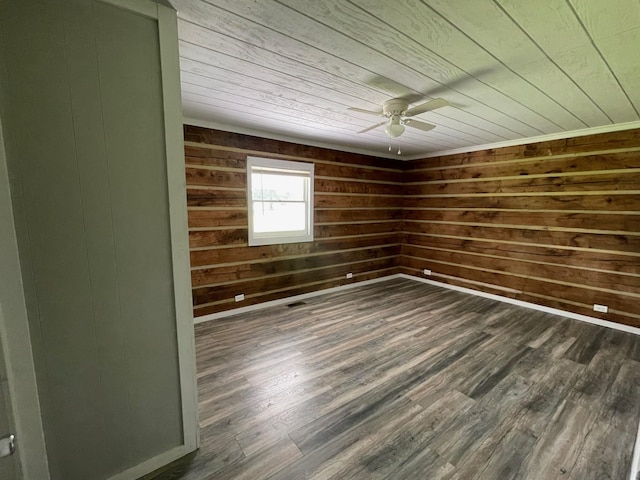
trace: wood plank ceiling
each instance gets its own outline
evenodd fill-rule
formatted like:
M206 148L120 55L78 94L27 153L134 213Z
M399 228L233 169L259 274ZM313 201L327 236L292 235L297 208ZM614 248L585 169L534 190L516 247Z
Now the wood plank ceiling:
M185 118L227 130L391 157L412 158L452 150L630 122L640 121L640 2L636 0L412 0L392 1L370 0L271 0L249 1L227 0L170 0L178 11L183 107ZM346 109L351 106L369 110L377 110L386 99L408 95L415 104L441 96L451 105L416 117L437 127L429 132L408 128L399 139L389 139L382 126L363 134L356 132L385 119Z

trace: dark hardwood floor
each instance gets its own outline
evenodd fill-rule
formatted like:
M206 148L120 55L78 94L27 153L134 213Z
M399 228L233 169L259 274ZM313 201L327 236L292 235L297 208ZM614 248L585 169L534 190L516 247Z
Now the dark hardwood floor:
M510 479L627 480L640 414L640 337L625 333L408 280L396 279L306 300L302 304L276 307L196 325L196 337L202 447L198 453L177 463L156 478L192 480L211 479L470 479L505 480Z

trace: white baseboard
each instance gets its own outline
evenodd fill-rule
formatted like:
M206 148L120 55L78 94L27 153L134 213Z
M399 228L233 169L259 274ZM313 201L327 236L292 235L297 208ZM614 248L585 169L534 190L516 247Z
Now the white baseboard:
M640 328L617 323L567 311L514 299L467 288L405 274L393 274L374 279L357 282L280 299L216 313L194 318L194 323L200 323L216 319L279 305L286 304L324 294L350 289L356 287L385 281L395 278L402 278L429 284L491 299L565 317L634 334L640 335Z
M467 293L496 300L499 301L549 313L562 316L581 321L634 334L640 335L640 328L617 323L567 311L523 301L467 288L404 274L397 274L398 277L413 280Z
M180 445L170 450L149 459L123 472L117 474L108 480L130 480L137 479L169 464L172 462L181 458L195 450L195 449L184 445Z
M220 318L253 311L278 305L287 304L324 294L332 293L357 287L389 280L395 278L400 278L400 274L393 274L386 276L368 280L361 281L339 286L284 298L238 308L193 318L196 324Z

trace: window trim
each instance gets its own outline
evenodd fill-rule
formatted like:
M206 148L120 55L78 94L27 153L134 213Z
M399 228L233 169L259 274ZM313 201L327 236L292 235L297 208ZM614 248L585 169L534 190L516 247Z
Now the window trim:
M314 217L314 164L306 162L279 160L268 158L247 156L247 198L248 220L248 245L253 246L308 242L313 241ZM292 232L265 232L257 234L254 232L253 219L252 173L255 168L270 170L308 179L307 191L305 200L306 226L304 233Z

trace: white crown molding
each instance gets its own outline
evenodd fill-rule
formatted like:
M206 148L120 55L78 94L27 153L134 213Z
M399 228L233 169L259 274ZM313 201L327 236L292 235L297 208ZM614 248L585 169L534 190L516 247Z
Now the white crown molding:
M439 151L430 153L410 155L401 157L388 155L383 153L320 142L283 135L276 134L264 131L231 125L188 117L183 118L185 124L220 130L228 132L255 136L268 139L293 143L322 148L344 152L402 161L407 161L437 157L441 156L514 146L576 137L595 134L607 133L626 130L640 128L640 121L622 123L543 135L535 137L528 137L488 144L479 145Z
M267 139L287 142L297 144L321 148L342 152L365 155L373 157L390 159L395 160L405 160L396 156L392 156L377 152L361 149L354 148L322 142L313 141L290 136L277 134L260 130L236 126L188 117L183 117L184 124L219 130L227 132L255 136Z
M401 158L403 160L416 160L463 153L468 153L477 151L507 147L568 138L627 130L636 128L640 128L640 121L622 123L603 126L593 127L577 130L543 135L535 137L529 137L488 144L439 151L422 155L413 155Z

